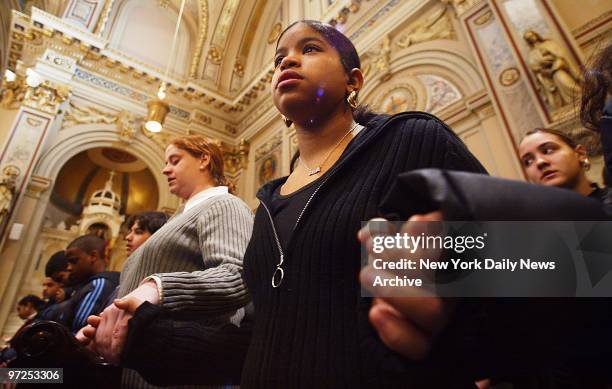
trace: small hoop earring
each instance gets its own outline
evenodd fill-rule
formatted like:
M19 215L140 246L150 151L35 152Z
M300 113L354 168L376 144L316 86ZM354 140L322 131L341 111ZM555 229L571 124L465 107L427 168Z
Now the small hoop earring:
M346 99L349 106L353 109L357 108L358 104L357 93L357 91L353 90L348 96Z
M586 158L581 161L581 164L585 171L591 170L590 169L591 167L591 163L589 159L587 158Z
M286 126L286 127L290 127L292 125L293 121L289 119L285 116L281 114L281 117L283 121Z

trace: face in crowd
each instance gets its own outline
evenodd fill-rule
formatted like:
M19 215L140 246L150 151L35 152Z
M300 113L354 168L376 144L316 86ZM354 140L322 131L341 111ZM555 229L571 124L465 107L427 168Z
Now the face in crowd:
M59 290L62 288L62 285L54 280L52 277L46 277L43 282L42 286L43 286L42 294L44 299L55 299Z
M127 255L130 255L148 239L152 235L149 231L145 229L140 226L140 221L136 220L130 229L126 239Z
M69 284L74 285L83 282L96 273L96 262L102 260L98 252L95 249L88 253L78 247L72 247L65 250L68 264L69 278Z
M338 109L349 109L345 103L347 95L353 90L358 90L360 82L350 75L352 71L358 71L358 57L342 59L337 49L319 32L304 22L300 22L292 26L283 33L278 42L274 62L275 69L271 84L273 101L278 110L295 121L308 122L315 122L317 118L333 116ZM342 47L342 42L338 41L338 46Z
M167 177L169 189L171 193L183 199L189 199L193 194L197 193L197 189L207 178L203 172L206 168L209 162L209 156L205 155L201 158L197 158L187 151L180 148L173 144L171 144L166 148L165 157L166 164L162 172Z
M29 317L34 313L37 311L31 303L26 303L28 304L18 304L16 308L17 313L19 318L23 320L25 320Z
M538 131L525 137L519 146L520 159L530 181L537 184L559 187L575 190L586 178L584 167L587 163L586 149L581 144L573 147L558 135Z

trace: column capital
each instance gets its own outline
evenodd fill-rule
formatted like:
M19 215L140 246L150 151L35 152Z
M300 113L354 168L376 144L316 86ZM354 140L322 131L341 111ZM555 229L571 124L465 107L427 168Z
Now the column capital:
M236 173L241 170L246 169L248 162L248 156L250 148L250 144L245 140L241 138L239 145L234 147L228 145L224 143L220 143L219 146L223 152L224 158L224 168L227 173L232 175Z

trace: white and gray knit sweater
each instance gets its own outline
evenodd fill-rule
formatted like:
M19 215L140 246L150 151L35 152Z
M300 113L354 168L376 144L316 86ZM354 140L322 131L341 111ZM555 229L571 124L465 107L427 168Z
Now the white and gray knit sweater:
M242 260L252 232L253 216L247 205L240 199L230 194L223 194L208 199L185 212L174 216L129 257L121 274L118 297L122 297L138 287L144 278L151 275L157 275L162 280L162 296L161 305L169 310L211 315L229 313L245 305L249 300L248 292L242 278Z

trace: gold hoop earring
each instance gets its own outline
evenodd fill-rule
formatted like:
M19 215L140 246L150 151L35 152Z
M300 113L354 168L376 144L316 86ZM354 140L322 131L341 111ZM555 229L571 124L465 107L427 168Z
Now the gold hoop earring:
M292 125L293 121L289 119L285 116L281 114L281 117L283 121L286 126L286 127L290 127Z
M357 93L358 92L354 90L346 97L347 102L352 109L353 109L357 108L358 104Z
M585 171L586 171L590 170L591 166L591 163L589 159L587 158L586 158L581 161L581 165Z

